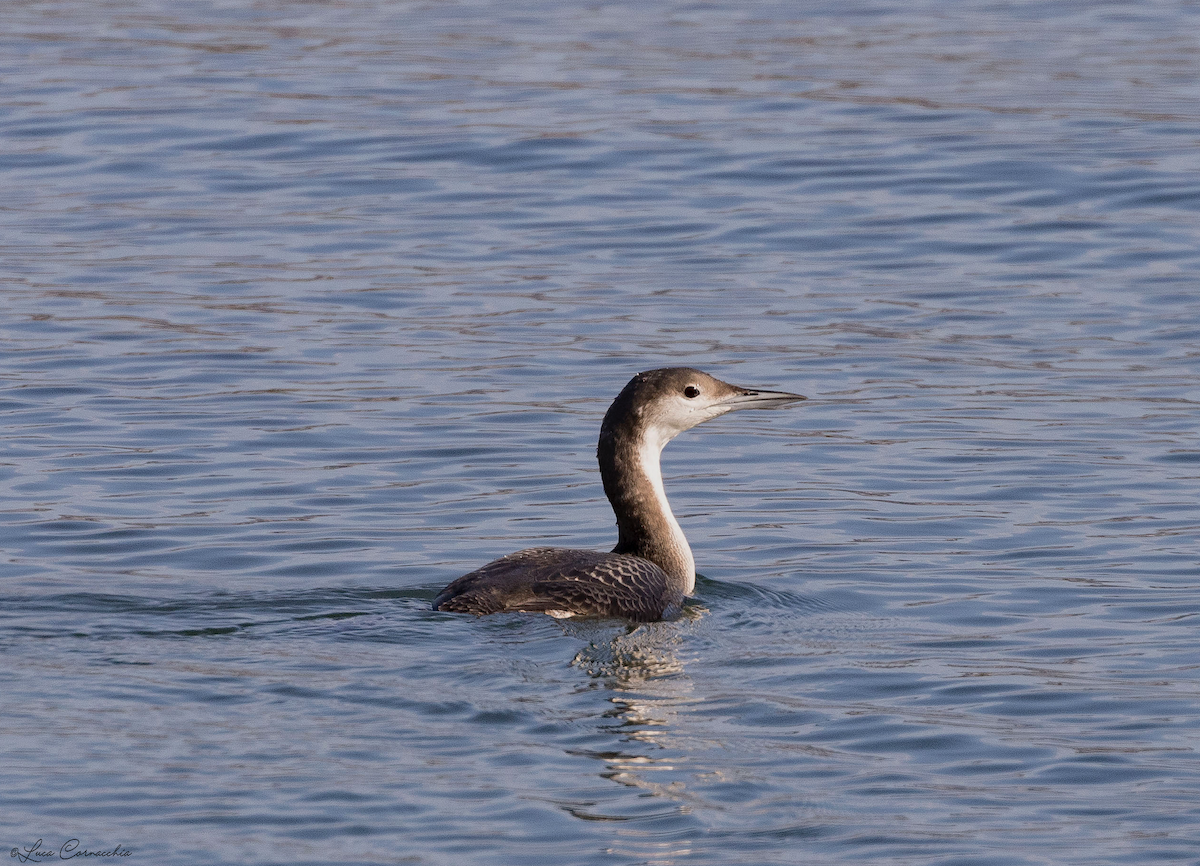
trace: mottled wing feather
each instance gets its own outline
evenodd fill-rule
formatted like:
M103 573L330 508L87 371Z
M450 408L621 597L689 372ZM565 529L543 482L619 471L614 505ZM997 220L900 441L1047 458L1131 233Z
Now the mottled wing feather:
M547 612L559 610L582 616L620 617L638 621L653 621L678 615L684 597L660 568L648 560L631 555L556 548L531 548L505 556L453 581L434 600L433 609L482 615L503 611Z

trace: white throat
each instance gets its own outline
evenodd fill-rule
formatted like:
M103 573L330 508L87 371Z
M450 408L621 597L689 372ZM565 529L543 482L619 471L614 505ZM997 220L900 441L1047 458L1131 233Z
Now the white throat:
M661 473L660 461L661 451L675 434L666 434L661 430L652 428L638 445L638 457L642 471L650 483L658 507L663 516L671 534L671 543L684 559L686 567L686 578L685 595L692 595L695 585L695 566L694 559L689 543L672 511L666 496Z

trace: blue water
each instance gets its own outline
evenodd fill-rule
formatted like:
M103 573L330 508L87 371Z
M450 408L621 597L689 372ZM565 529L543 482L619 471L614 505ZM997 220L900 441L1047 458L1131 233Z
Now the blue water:
M0 843L34 863L82 849L139 864L885 864L903 866L1200 863L1200 6L1181 2L670 3L46 1L6 5L0 41L0 652ZM663 455L666 487L704 575L682 620L639 626L512 614L480 619L428 610L440 586L491 558L531 544L611 547L615 531L594 464L594 438L607 403L635 371L685 362L739 383L807 393L797 408L726 417L682 436Z

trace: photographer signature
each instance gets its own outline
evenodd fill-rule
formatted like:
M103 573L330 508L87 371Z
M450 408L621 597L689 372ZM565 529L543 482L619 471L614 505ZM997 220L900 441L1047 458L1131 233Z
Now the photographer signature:
M70 860L77 857L94 858L126 857L132 855L133 851L119 844L109 850L94 850L82 848L79 839L72 838L63 843L57 850L45 848L43 840L39 839L32 845L24 848L13 847L10 852L10 857L15 858L21 863L32 862L41 862L46 859Z

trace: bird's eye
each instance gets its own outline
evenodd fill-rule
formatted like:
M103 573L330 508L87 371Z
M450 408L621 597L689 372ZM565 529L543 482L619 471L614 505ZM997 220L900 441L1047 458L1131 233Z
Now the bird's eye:
M685 398L694 399L700 395L700 389L694 385L687 385L683 391Z

